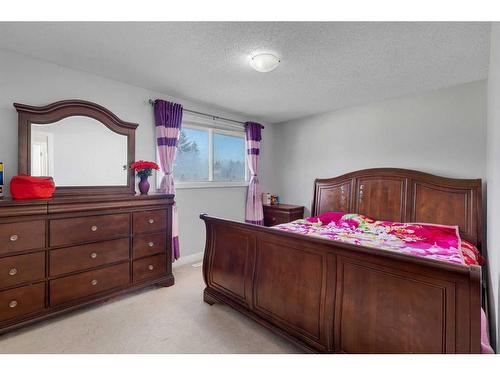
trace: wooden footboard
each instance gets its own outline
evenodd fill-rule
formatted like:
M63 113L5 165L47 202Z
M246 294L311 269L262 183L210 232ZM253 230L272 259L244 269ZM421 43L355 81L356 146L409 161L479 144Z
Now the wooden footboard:
M310 352L343 353L480 353L480 267L474 266L468 267L304 236L273 229L201 215L206 225L207 232L203 271L205 283L204 300L210 304L219 302L227 304Z

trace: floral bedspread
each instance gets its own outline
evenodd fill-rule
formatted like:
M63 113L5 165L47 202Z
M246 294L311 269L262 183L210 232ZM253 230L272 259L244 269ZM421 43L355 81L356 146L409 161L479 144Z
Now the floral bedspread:
M465 264L461 249L461 241L457 226L449 226L419 223L401 223L375 220L362 215L350 214L328 213L329 215L303 219L273 227L285 231L319 237L342 242L417 256L460 264Z
M312 217L274 226L274 228L290 232L309 235L369 247L460 264L483 264L484 260L476 247L467 241L462 241L459 235L458 226L447 226L423 223L401 223L386 221L378 221L359 214L345 214L341 212L328 212L317 217ZM488 334L487 320L483 309L481 309L481 353L486 354L494 353L489 341Z

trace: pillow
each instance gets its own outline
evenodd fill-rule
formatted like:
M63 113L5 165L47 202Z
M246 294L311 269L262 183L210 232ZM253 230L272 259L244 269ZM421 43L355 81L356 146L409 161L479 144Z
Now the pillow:
M376 220L361 214L345 214L342 218L338 220L338 224L341 226L346 226L352 229L355 229L361 226L365 228L366 224L371 224L376 222Z
M311 223L316 223L321 222L321 225L326 225L332 222L336 223L346 214L343 212L326 212L324 213L314 217L307 217L306 220L307 221Z
M485 260L478 250L474 245L467 241L463 240L461 240L461 250L464 260L467 265L484 265L485 261Z

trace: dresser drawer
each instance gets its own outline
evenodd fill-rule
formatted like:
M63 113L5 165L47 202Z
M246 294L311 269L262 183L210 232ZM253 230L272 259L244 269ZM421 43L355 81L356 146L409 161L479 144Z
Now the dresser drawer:
M130 222L130 218L129 214L114 214L110 215L105 215L53 220L50 221L50 246L68 245L99 240L104 240L129 235Z
M129 256L129 238L125 238L114 240L101 242L53 250L50 251L50 276L57 276L76 271L80 271L107 264L128 260Z
M45 283L38 283L38 284L12 289L0 293L0 321L14 318L20 316L44 310L45 292Z
M152 210L154 211L133 212L133 230L134 234L143 233L154 232L161 231L166 229L166 210Z
M34 221L0 224L0 255L4 255L9 253L27 250L40 249L45 248L45 241L46 223L42 219L37 221Z
M160 277L166 274L166 255L157 255L150 257L141 259L133 262L133 281L138 282L144 280Z
M37 253L8 257L0 259L0 288L4 288L28 282L38 281L44 279L45 275L45 252L39 252Z
M278 212L274 211L269 211L271 212L264 212L264 221L267 226L272 226L284 223L287 223L291 221L290 219L290 215L287 213Z
M104 268L99 270L89 271L70 276L60 278L50 281L50 304L53 306L61 304L87 296L115 288L122 286L126 286L129 282L129 262Z
M166 232L159 232L161 233L136 235L133 240L133 257L134 259L146 256L148 256L160 253L165 252L165 246Z

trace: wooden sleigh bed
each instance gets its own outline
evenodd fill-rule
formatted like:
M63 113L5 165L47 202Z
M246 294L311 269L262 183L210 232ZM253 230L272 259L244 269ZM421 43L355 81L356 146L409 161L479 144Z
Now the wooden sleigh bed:
M466 266L322 239L259 226L201 215L207 230L203 272L205 282L204 301L210 304L225 303L309 352L344 353L480 353L481 271L480 266ZM386 168L357 171L334 178L315 180L312 212L313 216L329 211L355 212L380 219L401 222L423 222L459 226L460 237L481 248L481 180L445 178L410 170Z

